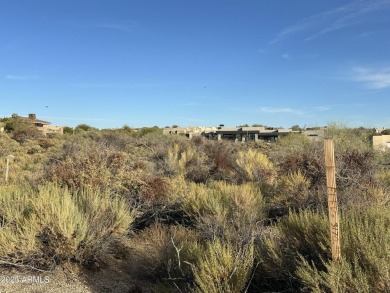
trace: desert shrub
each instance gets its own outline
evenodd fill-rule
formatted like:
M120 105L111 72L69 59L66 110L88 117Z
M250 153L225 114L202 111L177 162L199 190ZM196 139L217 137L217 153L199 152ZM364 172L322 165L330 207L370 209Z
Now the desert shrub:
M6 121L4 128L5 132L9 133L15 130L15 127L13 122L12 124L12 120L10 121Z
M162 129L156 126L152 126L154 127L144 127L138 130L135 135L139 137L148 136L161 136L162 134Z
M332 125L326 129L326 135L333 139L335 147L336 177L338 192L340 196L340 205L350 206L360 202L363 203L369 188L377 183L378 161L374 152L371 148L369 134L367 131L350 129L343 127ZM269 153L269 158L277 165L279 175L281 179L285 178L291 174L301 173L310 183L308 189L309 200L303 201L300 208L304 208L308 205L322 207L324 206L324 201L320 199L326 197L326 191L324 153L324 148L323 141L311 141L304 136L296 135L290 135L279 140ZM282 190L279 188L264 193L272 202L274 197L284 198L288 197L287 190L284 195Z
M266 209L260 190L255 186L251 184L237 185L216 181L218 182L212 182L208 185L191 183L188 183L185 189L185 193L179 201L184 211L193 217L195 226L201 231L203 236L209 239L221 238L235 238L237 242L247 242L251 237L256 225L265 219Z
M354 186L359 187L362 185L373 182L375 170L376 169L374 157L374 152L371 145L370 133L364 130L348 128L342 125L332 124L326 128L326 136L331 138L334 140L337 177L338 183L338 187L342 188L345 186Z
M133 148L135 144L135 138L131 136L128 132L126 132L119 130L102 130L101 133L102 133L101 142L105 144L106 146L114 149L118 151L122 151L127 152L127 146L129 146Z
M109 185L110 179L110 171L107 167L108 163L108 159L111 154L111 151L96 143L84 141L78 141L77 143L73 142L64 145L64 152L62 156L59 160L53 161L48 170L48 176L53 180L64 184L72 188L78 189L77 188L105 186Z
M242 174L245 181L249 181L266 184L272 184L276 177L276 171L273 165L269 160L266 155L259 151L252 149L247 150L238 152L236 162Z
M380 171L379 170L376 174L378 184L384 187L385 188L389 188L390 186L390 171L384 170Z
M75 131L76 133L82 131L86 132L87 131L97 131L98 129L86 124L80 124L75 127Z
M180 145L175 143L172 147L167 150L166 163L167 168L166 169L168 175L176 175L183 176L187 179L196 182L203 182L207 179L209 171L209 167L206 162L207 158L205 154L201 152L197 152L193 146L189 145L184 148L185 149L180 149Z
M145 174L144 179L144 184L141 186L140 193L145 199L150 201L157 202L160 200L164 201L171 189L170 182L167 178L156 176L146 176Z
M47 149L52 147L57 146L61 143L58 139L52 138L43 138L39 139L39 144L43 149Z
M273 197L269 199L271 208L274 214L276 213L280 215L287 214L289 210L296 210L308 208L315 208L321 200L318 198L318 194L310 190L311 184L310 180L299 170L298 171L291 173L287 175L283 175L279 177L276 185Z
M338 123L330 123L327 127L325 132L325 136L333 139L335 143L335 150L336 148L342 153L348 150L353 150L351 149L360 150L367 150L371 149L371 139L372 133L371 131L367 131L363 129L356 129L350 128L345 125Z
M216 141L207 141L203 148L204 152L207 156L210 167L210 178L213 180L223 180L227 181L231 183L238 183L239 179L238 173L236 169L236 163L235 161L237 152L240 147L238 144L234 144L224 141L214 142Z
M258 240L256 247L257 258L260 263L256 272L254 285L264 290L287 290L285 291L301 289L301 282L295 273L302 257L311 263L315 263L319 268L322 264L321 259L327 259L330 257L329 228L327 216L323 212L305 211L298 213L290 213L286 216L279 219L277 223L265 230Z
M358 204L355 206L374 205L381 205L383 206L389 203L390 203L390 192L389 188L385 187L373 185L368 188L364 198L362 204Z
M217 142L198 137L191 140L184 139L179 136L164 136L164 139L159 146L153 145L148 145L153 151L153 155L152 160L156 163L157 169L166 176L175 176L184 174L185 178L191 181L199 183L205 183L210 180L224 180L233 183L241 183L252 179L249 179L245 170L240 168L237 163L237 157L240 150L247 153L247 149L251 149L250 145L242 144L235 144L224 141ZM265 175L271 175L265 172L267 170L264 165L260 165L263 167L262 179ZM257 179L261 177L259 174L260 169L257 165L256 173ZM242 158L240 161L242 168L244 163ZM255 155L259 151L253 151ZM258 147L258 144L252 146ZM272 177L268 176L267 179Z
M330 242L328 218L324 212L304 211L297 213L292 213L282 218L275 224L267 229L258 239L256 252L260 263L255 278L253 287L262 290L275 290L321 292L383 292L390 287L389 271L390 255L390 235L388 227L390 226L390 211L388 206L371 204L363 209L357 207L343 211L340 216L341 246L342 258L340 262L332 262L330 252Z
M253 266L254 252L253 243L250 242L244 246L238 246L230 242L216 240L208 244L205 252L198 262L193 268L194 272L196 286L193 292L224 293L243 292L249 280Z
M71 192L67 189L51 184L39 186L39 190L34 190L29 187L17 186L0 186L2 196L0 200L0 215L2 222L0 240L0 257L15 263L25 263L46 268L67 261L73 260L83 264L89 265L104 258L110 251L110 246L118 237L122 237L127 234L129 226L133 221L134 217L133 212L124 200L106 193L102 193L91 190L86 190L78 192Z
M28 122L18 118L14 118L12 124L13 122L12 139L13 139L18 142L18 143L23 144L29 139L33 139L37 138L42 137L42 135L36 127L32 124Z
M336 178L338 181L338 186L342 188L352 186L359 187L371 183L375 180L375 174L376 168L374 164L374 154L372 150L361 150L353 149L337 154L336 153L337 171Z
M63 133L66 134L72 135L74 131L74 128L73 127L65 126L63 128Z
M300 135L293 134L280 138L276 144L269 150L268 155L270 159L275 165L280 176L287 176L294 173L300 172L312 184L309 188L317 188L318 186L325 185L324 151L322 142L314 141L309 140L307 137Z
M379 186L383 188L388 190L390 187L390 151L379 151L374 153L374 164L376 172L375 173L375 179L374 181L376 186Z
M168 225L181 225L185 227L193 227L193 220L184 210L179 200L185 191L187 183L184 177L164 177L148 175L143 177L146 183L140 187L137 194L132 197L132 202L136 203L138 213L133 226L136 231L142 230L153 225L157 222Z
M4 133L0 133L0 156L3 157L4 157L15 152L20 146L16 141L12 140L10 136L9 135Z
M135 273L139 278L151 280L158 282L170 283L174 282L178 285L186 287L193 282L192 265L197 262L204 249L200 243L196 232L187 229L180 226L171 226L159 224L155 224L143 230L130 240L129 249L131 256L132 267Z
M9 182L14 183L23 183L27 180L32 186L44 181L44 169L49 153L56 151L54 147L52 147L48 150L43 149L39 144L38 140L26 139L22 145L18 143L7 134L3 134L0 138L0 168L5 171L6 156L13 155L14 159L10 161L9 178ZM4 176L0 176L0 182L4 182Z
M108 147L101 143L92 141L89 139L77 139L73 141L65 143L61 154L56 158L51 158L46 169L48 179L69 187L75 189L91 187L105 189L110 189L120 193L131 192L136 192L145 183L142 179L142 170L132 168L132 165L129 157L126 152L117 151Z
M341 244L342 258L340 262L333 262L326 258L323 259L323 263L319 266L304 259L296 272L301 279L305 287L311 292L386 292L390 287L390 234L389 230L390 224L390 210L388 206L379 206L371 206L363 210L356 208L349 211L345 211L341 216Z

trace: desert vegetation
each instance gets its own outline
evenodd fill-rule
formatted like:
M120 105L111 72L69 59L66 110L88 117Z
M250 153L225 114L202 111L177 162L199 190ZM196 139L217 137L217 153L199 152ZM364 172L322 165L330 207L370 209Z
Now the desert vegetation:
M292 134L272 143L237 143L221 141L210 141L200 137L189 140L180 136L164 136L158 128L146 128L136 131L126 126L116 130L99 130L84 124L61 135L42 137L33 129L22 124L7 126L7 133L0 133L0 170L6 170L6 157L13 154L7 183L3 171L0 178L0 265L48 271L68 263L91 270L98 270L113 256L123 258L131 267L132 279L140 280L135 292L387 292L390 288L390 152L375 152L371 146L372 132L329 124L326 135L335 140L336 176L340 206L342 260L336 263L331 260L323 141L311 140L300 134Z

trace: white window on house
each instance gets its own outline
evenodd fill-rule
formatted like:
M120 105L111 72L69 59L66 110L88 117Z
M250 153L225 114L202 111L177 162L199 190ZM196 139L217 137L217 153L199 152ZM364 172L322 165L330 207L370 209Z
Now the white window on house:
M390 142L387 142L387 148L390 148Z

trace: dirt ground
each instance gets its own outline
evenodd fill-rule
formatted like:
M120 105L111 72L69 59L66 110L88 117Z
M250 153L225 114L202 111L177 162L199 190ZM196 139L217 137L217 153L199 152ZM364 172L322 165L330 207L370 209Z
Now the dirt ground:
M131 293L152 292L146 284L141 284L137 281L131 278L132 272L128 260L123 260L111 258L104 266L94 271L82 269L74 265L70 265L58 267L51 272L44 273L20 268L0 268L0 293L20 293L24 292L33 293L64 293L68 292L75 293ZM142 286L142 290L138 289Z

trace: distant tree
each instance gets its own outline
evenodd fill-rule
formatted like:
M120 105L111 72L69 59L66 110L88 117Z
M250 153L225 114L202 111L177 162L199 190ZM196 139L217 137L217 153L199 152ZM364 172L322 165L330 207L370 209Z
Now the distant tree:
M298 125L294 125L290 128L294 131L302 131L302 128Z
M13 118L17 118L20 116L16 113L14 113L10 116Z
M121 130L126 133L133 133L133 129L129 126L128 125L124 125Z
M156 126L152 127L144 127L139 130L137 134L139 136L144 136L148 134L162 134L162 129Z
M382 131L381 134L384 135L390 135L390 129L386 129Z
M64 134L73 134L74 128L66 126L62 128L64 129L63 130Z
M78 130L89 131L94 130L98 130L98 129L91 126L87 124L81 124L77 125L75 129Z
M249 127L249 125L248 124L245 124L237 126L238 127Z
M173 126L172 124L172 128L178 128L179 126L174 124Z
M9 133L15 130L15 127L13 122L12 121L8 121L8 123L7 121L4 127L4 130L8 133Z
M252 124L252 127L263 127L263 125L261 124Z
M42 135L36 127L31 123L23 119L21 119L17 116L16 116L12 119L11 119L6 123L5 127L5 131L9 133L12 133L12 138L21 144L23 144L27 139L31 139L39 137L43 136Z

